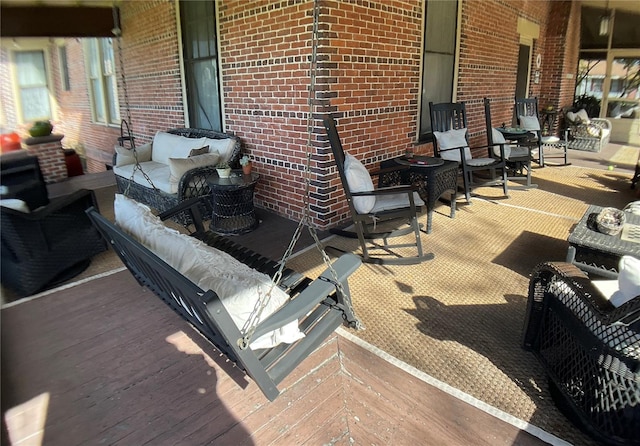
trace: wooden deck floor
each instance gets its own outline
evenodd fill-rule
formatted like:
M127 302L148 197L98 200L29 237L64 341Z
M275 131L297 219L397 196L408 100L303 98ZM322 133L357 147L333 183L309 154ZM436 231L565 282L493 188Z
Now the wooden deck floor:
M270 403L255 385L150 292L142 290L126 270L61 291L6 307L1 310L3 444L24 445L205 445L340 445L363 444L392 445L426 444L451 445L533 445L545 442L420 380L342 336L334 335L281 384L282 394Z

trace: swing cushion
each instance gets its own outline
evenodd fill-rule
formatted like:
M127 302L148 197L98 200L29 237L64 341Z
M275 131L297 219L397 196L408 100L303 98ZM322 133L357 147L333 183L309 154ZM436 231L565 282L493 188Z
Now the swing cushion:
M198 149L209 144L205 142L205 138L189 138L164 132L157 132L153 139L151 160L168 166L170 157L179 158L187 158L192 149Z
M266 296L271 286L271 280L267 275L257 272L229 255L187 235L166 227L159 218L153 215L148 207L117 193L114 206L116 222L123 230L135 238L171 266L204 290L211 289L217 294L236 325L242 331L245 323L253 311L259 296ZM253 341L250 345L253 350L273 347L281 343L292 343L305 336L299 331L297 319ZM282 290L275 285L261 316L260 321L265 319L288 301L290 297Z

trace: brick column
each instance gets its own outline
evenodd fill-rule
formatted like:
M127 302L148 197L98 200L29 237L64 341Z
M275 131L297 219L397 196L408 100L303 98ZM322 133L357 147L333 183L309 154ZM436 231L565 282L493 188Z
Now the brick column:
M30 154L37 156L44 179L46 183L53 183L62 181L68 178L64 154L61 143L64 135L53 134L42 137L32 137L24 139L23 143Z

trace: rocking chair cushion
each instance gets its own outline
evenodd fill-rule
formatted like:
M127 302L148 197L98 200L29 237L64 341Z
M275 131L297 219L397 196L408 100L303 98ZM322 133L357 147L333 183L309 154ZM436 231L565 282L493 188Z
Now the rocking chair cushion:
M493 147L493 152L496 157L501 157L500 147L500 143L504 145L504 149L505 159L509 159L512 150L510 145L506 143L504 136L498 129L492 128L491 130L492 136L492 140L495 145Z
M447 160L461 162L460 151L451 149L464 148L464 156L466 161L472 158L471 152L466 139L467 129L465 128L460 129L454 129L443 132L434 131L433 133L437 140L440 148L440 158Z
M400 194L382 195L377 197L374 207L371 209L370 213L376 214L374 213L390 210L405 208L410 206L408 195L409 194L404 193ZM414 202L415 206L418 207L424 206L424 202L419 196L418 192L413 192Z
M350 154L346 154L344 164L345 174L350 192L369 192L374 190L374 186L370 175L368 171L360 161ZM368 196L366 197L353 197L353 203L355 208L358 213L367 214L371 212L376 203L376 196Z
M167 263L204 290L212 289L218 295L237 327L242 330L247 320L253 311L258 298L267 296L272 283L268 276L252 269L225 253L209 246L200 241L165 226L159 218L153 215L148 207L122 195L117 194L114 207L117 224ZM293 343L305 335L298 329L298 321L294 320L288 324L253 341L250 346L253 350L273 347L281 343ZM289 300L289 295L274 285L260 320L264 320Z
M542 128L540 128L540 124L537 117L535 116L528 116L520 115L519 118L520 124L525 130L532 131L538 131Z

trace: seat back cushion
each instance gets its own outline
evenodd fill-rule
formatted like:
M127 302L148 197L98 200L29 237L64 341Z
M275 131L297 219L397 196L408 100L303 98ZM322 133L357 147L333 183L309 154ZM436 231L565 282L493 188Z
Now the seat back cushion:
M236 142L236 138L229 138L217 139L205 138L205 144L209 146L209 153L218 153L220 157L220 161L228 162L233 152Z
M578 119L580 124L587 124L587 125L591 123L591 121L586 110L582 109L577 112L576 111L576 116Z
M188 138L183 136L162 132L157 132L153 139L152 150L152 156L151 160L168 165L170 157L177 158L187 158L192 149L198 149L207 145L204 137L200 138Z
M206 153L201 155L191 156L187 158L169 158L169 163L170 175L169 180L171 193L177 193L180 180L185 173L190 170L198 167L211 166L215 166L221 156L217 153Z
M369 192L375 190L369 173L365 166L357 159L353 156L349 154L345 154L344 170L349 189L351 193L358 192ZM355 208L358 213L365 214L370 213L376 202L376 196L364 196L362 197L353 197L353 203Z
M535 116L528 116L520 115L519 118L520 126L526 130L531 131L540 131L540 124L538 118Z
M611 303L617 307L630 300L640 295L640 260L630 256L623 256L619 263L618 285L620 293L611 297Z
M116 158L116 167L119 167L130 164L135 164L136 160L136 155L139 163L151 161L152 145L150 142L135 148L135 155L134 151L118 145L115 146Z
M267 297L268 301L260 317L260 322L272 314L289 300L289 296L272 282L268 276L252 269L226 253L211 247L196 239L165 226L159 218L153 215L148 207L117 193L114 205L116 224L167 263L194 283L203 290L212 290L218 295L237 327L241 331L255 307L259 297ZM252 341L250 345L253 350L273 347L281 343L292 343L305 336L298 328L298 321L293 321Z
M511 145L507 144L503 134L498 130L492 127L492 140L494 144L503 144L504 146L505 158L509 159L511 152ZM493 152L495 156L499 157L501 156L500 149L500 145L493 145Z
M458 148L463 148L465 160L471 159L472 157L471 152L466 139L467 130L465 127L460 129L454 129L443 132L434 131L433 133L438 143L439 149L440 150L439 155L442 159L453 161L462 162L460 150L451 150Z

